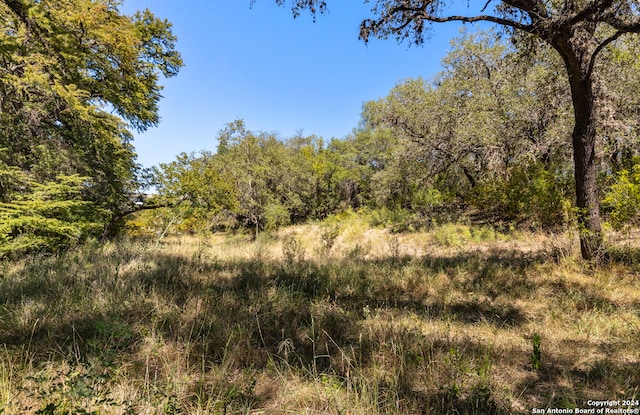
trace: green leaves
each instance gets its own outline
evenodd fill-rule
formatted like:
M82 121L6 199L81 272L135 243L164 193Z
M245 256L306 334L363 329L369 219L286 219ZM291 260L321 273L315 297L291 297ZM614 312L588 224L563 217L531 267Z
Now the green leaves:
M12 171L5 168L4 172L11 172L3 177L20 180L14 184L15 192L9 195L10 202L0 203L0 257L36 251L49 251L63 249L75 244L92 235L97 236L102 231L108 212L94 203L82 199L83 194L90 185L89 178L76 175L72 176L60 176L54 181L42 184L37 182L20 172Z
M12 187L0 186L5 218L11 222L2 224L6 247L14 239L28 241L15 246L21 250L26 247L58 249L93 233L129 207L129 195L135 187L135 154L131 145L131 128L141 131L158 123L158 104L162 87L158 83L160 75L175 76L182 64L169 23L156 17L147 10L130 17L120 13L118 0L3 0L0 5L0 148L4 148L4 174L0 181L9 176L13 177Z
M536 333L533 337L533 350L531 354L531 365L533 370L536 371L540 370L541 364L541 355L542 357L541 348L541 339L540 335Z
M347 166L346 159L355 160L352 153L341 155L338 141L325 149L321 140L313 136L309 137L297 136L284 141L272 134L252 132L246 129L241 119L230 123L219 134L217 155L206 152L191 155L181 154L174 162L161 165L155 169L155 179L159 194L159 204L170 206L176 218L191 230L214 228L223 222L234 227L251 229L254 234L264 229L270 229L324 215L338 207L342 184L359 181L358 173ZM233 223L227 222L230 216Z
M222 165L213 158L211 154L205 152L199 155L182 153L178 156L176 161L162 165L154 169L154 180L159 192L156 202L159 206L166 206L175 211L176 216L185 219L190 217L196 218L198 223L206 228L213 221L217 214L225 210L234 210L237 204L236 191L233 185L230 176L223 170Z
M613 227L617 229L622 229L640 224L640 164L635 164L631 170L622 170L619 174L615 183L613 184L603 200L603 203L609 212L609 218Z

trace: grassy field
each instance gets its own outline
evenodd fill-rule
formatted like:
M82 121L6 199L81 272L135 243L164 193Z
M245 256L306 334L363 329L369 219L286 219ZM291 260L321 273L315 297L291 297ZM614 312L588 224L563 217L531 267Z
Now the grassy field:
M362 219L351 217L329 223L288 228L260 236L255 243L240 235L193 236L152 241L127 241L88 244L58 256L35 256L0 264L0 414L88 414L531 414L534 408L589 408L587 400L640 399L640 254L633 249L637 241L618 242L611 264L595 268L578 260L576 236L571 233L551 235L517 232L501 233L491 228L449 224L418 232L392 233L388 229L372 228Z

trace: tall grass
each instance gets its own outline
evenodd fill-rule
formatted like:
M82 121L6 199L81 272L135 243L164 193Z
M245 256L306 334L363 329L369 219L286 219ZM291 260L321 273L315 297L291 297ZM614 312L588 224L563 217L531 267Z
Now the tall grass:
M640 380L640 278L628 246L621 261L594 270L574 259L576 255L573 235L507 234L490 229L448 224L425 232L397 233L366 227L360 219L347 217L323 224L294 227L262 236L255 243L233 234L169 239L159 243L122 240L105 244L90 243L59 256L35 256L1 264L0 291L0 413L203 414L433 414L456 413L487 414L530 413L533 407L585 407L587 399L638 399ZM531 364L538 335L537 365Z

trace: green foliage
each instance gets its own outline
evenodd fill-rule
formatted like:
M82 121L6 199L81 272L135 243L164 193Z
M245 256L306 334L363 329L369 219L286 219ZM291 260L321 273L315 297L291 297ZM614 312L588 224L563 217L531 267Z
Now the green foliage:
M342 143L334 142L326 150L321 140L314 136L308 137L297 136L283 141L272 134L247 131L242 120L237 120L228 124L218 135L218 151L215 155L204 151L199 155L180 155L176 161L155 168L155 183L160 194L159 200L172 207L179 221L183 223L193 217L210 218L204 222L210 228L220 221L227 221L231 216L234 227L250 229L255 235L262 230L267 230L317 217L322 217L334 211L345 202L350 206L358 198L361 180L355 170L345 166L347 155L341 151L346 148Z
M112 395L109 385L110 376L106 374L108 369L97 363L75 363L57 371L43 370L29 379L32 387L30 392L39 403L39 408L20 408L24 411L30 412L35 409L35 415L97 415L106 410L117 410L129 414L132 408L127 403L118 401Z
M635 164L630 171L625 169L619 172L616 182L610 188L608 192L603 199L603 203L608 212L610 221L613 227L617 229L621 229L636 226L640 223L640 164Z
M167 206L168 210L154 215L152 219L167 213L171 218L165 226L177 225L184 231L195 231L208 229L215 225L218 216L222 211L232 209L236 206L236 190L232 184L231 179L219 162L211 154L204 152L199 155L182 153L177 157L176 161L154 168L154 183L157 187L159 193L153 202L160 206Z
M373 205L393 210L404 209L435 218L455 219L457 207L470 204L480 209L483 216L502 221L514 221L538 228L561 226L567 221L572 189L570 154L560 138L570 129L570 100L564 85L557 81L561 63L547 52L529 56L526 63L513 47L500 40L493 31L473 33L466 32L452 43L452 49L443 60L444 71L430 82L420 79L409 79L395 86L387 97L365 104L363 128L387 132L396 140L384 168L372 175L370 187Z
M287 208L282 204L277 202L273 202L266 205L264 211L264 228L268 230L276 229L282 226L288 225L290 222L290 213Z
M451 197L445 193L437 189L433 188L423 188L425 189L420 189L415 192L412 198L412 209L420 211L430 211L434 208L441 205L447 201L451 199Z
M341 233L341 227L336 223L327 222L329 223L324 224L320 230L320 244L318 248L318 253L323 256L329 255L336 244L337 240Z
M461 247L466 245L471 242L486 242L506 239L505 235L497 231L491 226L472 227L460 224L447 223L436 228L433 232L432 237L437 244L444 247Z
M306 217L312 204L314 182L310 160L301 149L313 150L313 139L305 140L301 138L289 146L272 135L263 133L258 134L245 130L242 120L228 126L238 131L228 138L224 129L221 133L221 147L217 156L235 190L236 204L233 212L239 224L257 232L261 229L274 228L301 217Z
M305 249L301 242L293 236L289 235L283 239L282 245L282 249L283 257L285 265L289 266L303 263L305 256Z
M219 134L217 154L181 155L175 162L161 166L155 171L161 197L171 208L152 217L160 224L157 234L168 228L190 232L221 227L250 230L255 236L263 230L312 219L322 219L342 211L367 209L375 225L390 226L396 231L414 230L424 224L456 221L468 206L478 210L473 216L507 225L520 224L536 229L559 228L586 211L572 209L575 187L571 148L565 143L572 124L571 97L562 79L563 63L548 46L522 51L519 37L514 45L504 41L495 31L462 32L443 61L443 71L432 80L408 79L395 86L386 97L364 104L360 123L349 136L324 143L321 138L296 136L285 139L269 133L250 131L241 119L229 123ZM612 173L628 167L633 159L638 124L633 115L614 99L637 83L627 66L638 66L635 43L627 40L613 44L602 58L623 75L596 102L603 116L597 139L598 154L610 154L599 159L605 183L611 181ZM613 221L622 221L622 210L611 207ZM633 107L637 97L624 98Z
M83 194L91 185L90 179L76 175L70 176L60 175L56 180L45 183L38 183L19 170L4 167L3 171L5 189L8 183L7 176L11 175L13 179L18 179L20 183L14 183L15 191L5 193L4 198L7 202L0 202L0 257L12 254L19 254L32 251L53 251L63 249L82 241L91 236L98 236L102 231L109 212L92 202L83 199Z
M536 371L540 369L541 365L541 337L536 333L533 337L533 350L531 356L531 363L532 369Z
M509 175L506 179L483 182L479 185L473 200L474 204L484 210L496 212L500 218L522 222L534 228L551 228L561 226L567 223L570 217L571 204L569 196L572 190L571 176L557 169L551 170L541 165L517 167L509 171Z
M424 219L418 214L408 209L396 208L391 209L384 206L368 211L362 211L362 214L365 214L370 225L376 227L388 227L394 232L416 231L425 224Z
M3 150L4 178L9 170L15 179L29 181L18 190L0 187L0 197L12 220L11 231L4 230L5 239L20 238L8 245L18 249L56 249L80 239L101 222L101 228L130 208L129 194L137 187L135 180L137 168L130 129L143 130L158 123L157 104L161 96L160 75L174 76L182 64L169 23L157 18L148 10L128 16L119 13L119 2L111 0L38 0L0 2L0 102L0 146ZM66 181L58 177L83 177ZM23 240L26 232L37 236ZM24 218L21 223L17 222L18 211ZM63 189L54 189L57 182Z

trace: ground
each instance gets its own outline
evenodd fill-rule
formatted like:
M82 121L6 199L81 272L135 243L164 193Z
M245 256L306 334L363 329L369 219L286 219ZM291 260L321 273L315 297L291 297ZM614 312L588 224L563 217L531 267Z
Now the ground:
M370 226L363 218L352 216L329 222L291 227L263 234L255 242L242 235L220 234L86 244L60 256L35 256L3 263L0 288L0 413L137 413L354 414L533 413L534 409L590 409L589 400L631 400L624 408L640 409L632 400L640 398L640 259L635 233L609 236L615 247L611 264L596 266L580 261L576 233L550 234L504 230L458 223L435 226L425 230L397 233L388 228Z

